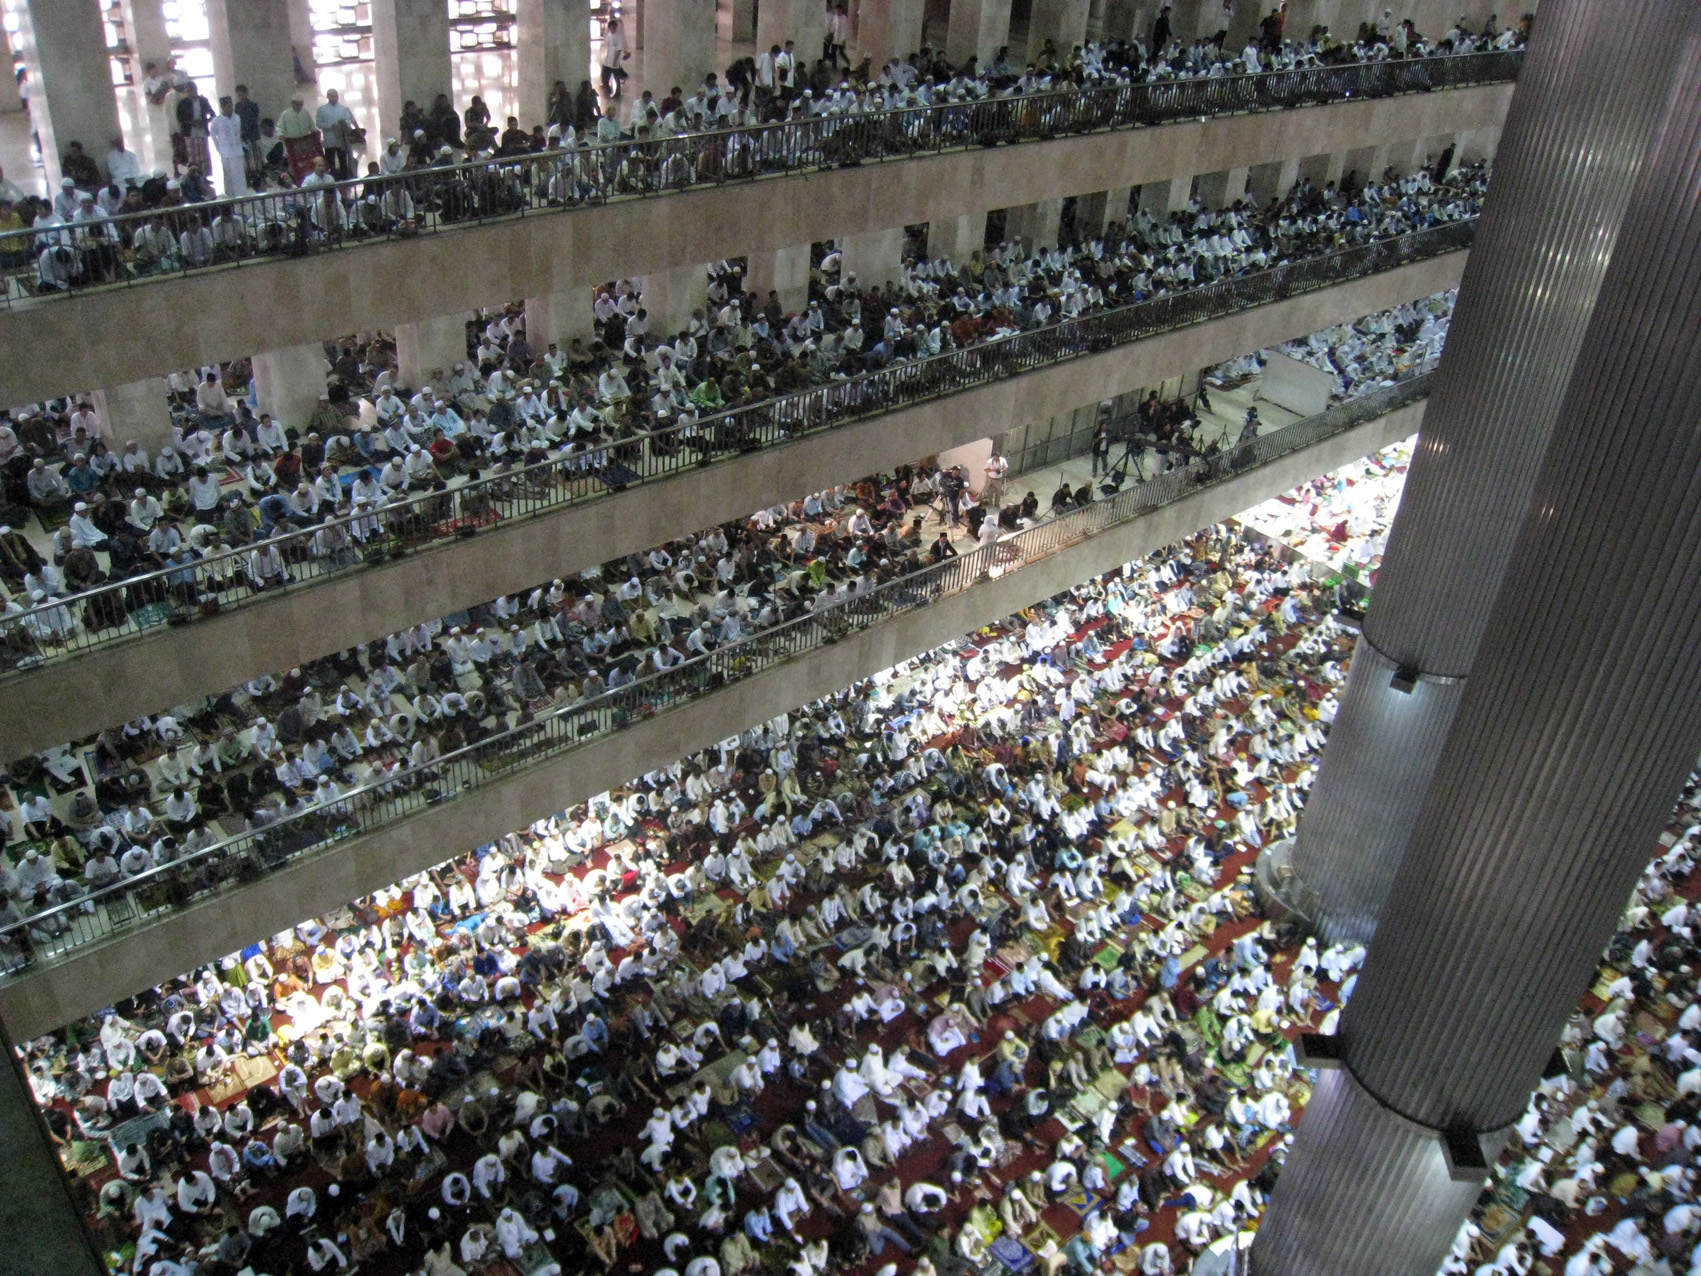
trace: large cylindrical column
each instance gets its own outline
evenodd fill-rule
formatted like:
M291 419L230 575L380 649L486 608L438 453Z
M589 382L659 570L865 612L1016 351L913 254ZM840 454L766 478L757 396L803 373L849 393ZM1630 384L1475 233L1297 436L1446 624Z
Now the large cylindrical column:
M1663 103L1688 6L1668 0L1625 9L1588 0L1555 0L1544 6L1508 116L1489 199L1466 270L1440 370L1340 708L1291 853L1296 881L1281 893L1328 938L1363 941L1371 934L1412 829L1502 576L1633 184Z
M1622 913L1701 747L1701 13L1679 47L1672 105L1635 189L1477 656L1477 663L1340 1030L1338 1050L1348 1076L1321 1090L1327 1101L1308 1111L1253 1250L1256 1276L1351 1276L1435 1270L1475 1196L1434 1181L1439 1133L1456 1149L1510 1125L1519 1116ZM1457 1179L1481 1186L1491 1148L1472 1173L1459 1157ZM1390 1113L1425 1129L1393 1129ZM1355 1086L1370 1102L1340 1101Z
M81 1211L73 1201L48 1130L36 1106L25 1073L4 1030L0 1029L0 1130L0 1233L5 1236L7 1272L23 1276L102 1276L107 1270L84 1230Z

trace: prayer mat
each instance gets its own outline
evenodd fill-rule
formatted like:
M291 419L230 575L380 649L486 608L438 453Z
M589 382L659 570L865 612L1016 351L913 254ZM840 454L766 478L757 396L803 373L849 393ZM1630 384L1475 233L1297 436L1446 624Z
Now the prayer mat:
M1077 1187L1062 1197L1060 1203L1066 1206L1079 1217L1085 1218L1102 1204L1103 1198L1096 1194L1085 1189Z
M167 623L177 612L174 604L167 602L154 602L129 612L130 620L139 627L145 627Z
M1032 1253L1037 1253L1049 1243L1060 1249L1062 1245L1061 1236L1047 1223L1042 1221L1022 1237L1022 1245Z
M1125 949L1112 944L1108 944L1093 956L1093 962L1107 972L1114 971Z
M1108 1100L1116 1100L1127 1085L1127 1078L1117 1069L1111 1068L1103 1071L1092 1081L1092 1088Z
M1094 1089L1089 1089L1074 1096L1068 1106L1086 1120L1092 1120L1107 1104L1106 1097Z
M1203 945L1196 945L1184 952L1179 960L1183 970L1198 963L1208 956L1208 951Z
M86 1177L104 1169L111 1163L107 1145L100 1142L77 1140L70 1144L63 1157L65 1168L72 1176ZM118 1131L127 1127L121 1126L112 1131L115 1139ZM137 1138L130 1138L129 1143L137 1142ZM121 1147L128 1143L116 1143ZM135 1125L135 1121L125 1125Z
M1214 1046L1220 1043L1222 1036L1222 1027L1219 1017L1213 1008L1207 1005L1199 1007L1193 1018L1193 1023L1205 1041Z
M1100 1161L1108 1180L1113 1182L1119 1178L1128 1168L1120 1158L1110 1151L1100 1152Z
M1493 1241L1511 1226L1522 1226L1521 1216L1512 1212L1504 1205L1497 1202L1489 1205L1483 1212L1480 1225L1483 1235Z
M1622 973L1609 966L1603 966L1600 977L1590 991L1593 996L1604 1002L1609 1000L1609 990L1612 983L1616 982Z
M1020 1273L1026 1271L1036 1263L1035 1257L1019 1242L1010 1236L1000 1236L991 1243L990 1248L992 1255L1012 1273Z

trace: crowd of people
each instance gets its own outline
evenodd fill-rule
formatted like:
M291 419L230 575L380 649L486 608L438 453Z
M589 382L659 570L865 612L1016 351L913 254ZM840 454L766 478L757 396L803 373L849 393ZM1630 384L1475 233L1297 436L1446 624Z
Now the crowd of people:
M1310 1090L1287 1045L1297 1031L1331 1031L1363 950L1326 946L1262 919L1248 869L1257 848L1292 831L1343 681L1354 635L1337 624L1328 567L1234 526L1219 527L893 670L144 994L24 1047L31 1078L113 1268L146 1276L370 1270L413 1274L628 1270L732 1276L750 1270L966 1274L991 1268L1185 1272L1195 1255L1254 1224ZM1543 1082L1444 1270L1449 1273L1676 1276L1696 1270L1695 1158L1701 1071L1691 920L1701 783L1693 780L1562 1047L1568 1070Z
M14 527L0 533L0 572L9 593L6 660L39 661L43 648L125 622L137 610L194 614L203 601L277 586L303 561L320 571L362 561L368 539L427 538L472 519L500 515L502 498L559 482L581 491L764 444L763 426L786 430L797 425L776 400L788 394L1210 282L1477 215L1488 177L1478 163L1440 176L1428 166L1404 177L1390 172L1356 190L1302 183L1270 209L1190 207L1161 220L1136 207L1103 234L1063 248L1009 241L959 263L915 249L897 282L864 290L834 245L821 245L805 309L787 314L773 291L764 299L745 289L739 263L716 262L705 277L704 303L677 333L653 326L640 289L626 279L598 288L591 302L594 339L534 349L517 307L469 327L467 360L435 372L430 386L399 386L389 351L338 346L333 389L309 422L285 424L255 410L252 383L227 386L224 369L176 382L177 440L154 457L130 440L119 450L87 399L0 416L0 463L11 524L32 509L52 540L41 547ZM171 574L73 609L57 601L100 584L165 571ZM479 501L441 509L413 498L481 478ZM884 399L879 385L854 381L867 392L837 405L843 414L864 413Z
M1342 43L1320 27L1301 40L1284 40L1282 9L1243 50L1225 49L1223 35L1186 44L1170 38L1167 17L1145 38L1057 49L1048 44L1034 63L1014 64L1003 49L989 67L952 66L938 50L924 49L874 71L867 59L856 67L778 47L709 75L701 86L646 89L624 109L582 80L576 92L557 81L539 123L524 128L514 115L500 128L478 94L458 113L445 92L426 105L411 101L360 175L354 155L367 147L365 131L334 89L312 110L300 95L272 118L241 84L214 104L175 65L146 67L148 101L171 104L174 168L146 174L120 136L100 162L74 141L61 163L61 188L46 199L0 183L0 235L0 269L34 271L26 286L39 294L270 253L302 250L326 238L416 232L425 221L451 222L500 214L538 203L561 205L804 164L845 162L947 143L954 137L1048 136L1063 128L1102 126L1108 105L1077 124L1083 90L1521 46L1530 22L1506 30L1453 28L1435 42L1385 18ZM1043 95L1029 111L1012 106L993 122L975 104ZM210 200L271 188L275 197L237 207L200 208ZM788 121L811 124L805 135L785 139L756 131L761 124ZM613 72L605 89L617 94L624 37L616 24ZM937 117L900 113L934 105L962 108ZM625 140L647 144L605 152L593 144ZM696 138L689 146L662 146L671 138ZM335 185L359 175L359 186ZM516 164L531 155L547 162Z
M74 921L65 908L94 896L110 907L110 892L132 878L148 912L173 888L191 894L238 871L230 856L200 857L170 886L154 873L230 836L288 822L273 834L279 855L336 830L391 783L433 783L436 761L545 714L589 702L806 616L838 633L875 605L874 591L902 588L909 606L938 588L917 572L1045 518L1067 515L1095 499L1094 485L1030 479L1026 493L1007 490L1004 458L993 456L980 476L926 461L755 512L752 516L389 635L15 762L8 778L17 821L4 829L17 858L36 848L45 874L0 907L18 931L0 937L0 953L21 961L31 948L60 942ZM1143 425L1168 450L1186 446L1186 404L1153 401L1142 404L1142 422L1155 406L1182 408L1180 422ZM1392 342L1405 333L1372 317L1364 329Z
M1701 1269L1701 1004L1697 1003L1695 905L1701 882L1696 866L1696 840L1701 833L1701 779L1690 777L1672 822L1635 892L1592 986L1560 1040L1566 1069L1539 1084L1501 1159L1495 1191L1461 1232L1442 1276L1522 1276L1542 1264L1557 1276L1601 1276L1626 1271L1643 1276L1695 1276Z
M783 1267L805 1276L900 1260L926 1272L968 1273L998 1261L1085 1273L1121 1251L1147 1276L1170 1272L1256 1215L1308 1086L1287 1044L1295 1030L1331 1024L1361 951L1319 948L1259 919L1248 877L1255 847L1292 829L1350 646L1305 564L1221 527L927 656L252 948L27 1046L26 1063L115 1268L162 1276L194 1270L476 1272L500 1257L527 1274L598 1266L701 1275Z
M1230 361L1213 370L1212 381L1230 385L1261 372L1272 355L1284 355L1329 373L1335 379L1330 392L1333 398L1350 398L1367 386L1401 380L1439 359L1458 292L1454 290L1424 298Z

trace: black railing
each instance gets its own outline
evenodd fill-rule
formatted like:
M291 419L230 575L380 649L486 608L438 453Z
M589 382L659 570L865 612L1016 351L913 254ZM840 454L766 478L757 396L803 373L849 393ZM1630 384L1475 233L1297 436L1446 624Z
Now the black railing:
M606 143L408 171L395 175L208 201L0 236L0 277L6 304L247 263L435 232L490 220L858 163L1208 117L1511 81L1522 64L1522 49L1139 84L911 108L875 114L822 116L754 127Z
M786 621L658 673L503 731L414 770L399 761L394 770L348 790L334 800L256 831L244 832L0 929L0 982L15 979L33 967L67 961L83 948L210 896L233 889L343 841L501 781L514 773L690 701L892 617L936 602L994 574L1002 576L1199 491L1418 401L1429 393L1431 374L1426 367L1405 382L1373 391L1320 414L1125 489L1114 497L1074 510L886 583L864 594Z
M370 513L334 518L236 549L114 581L0 619L0 657L13 676L156 631L162 623L187 624L275 595L519 519L532 517L789 441L1243 310L1470 246L1477 224L1473 217L1219 281L860 375L601 446L586 453L557 457L446 490L407 497ZM288 580L256 591L248 566L250 556L274 547L284 562Z

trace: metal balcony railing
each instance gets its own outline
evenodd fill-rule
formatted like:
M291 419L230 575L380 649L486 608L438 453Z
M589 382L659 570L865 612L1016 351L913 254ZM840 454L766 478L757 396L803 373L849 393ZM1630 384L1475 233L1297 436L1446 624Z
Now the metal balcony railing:
M111 218L0 235L0 292L7 305L232 266L439 232L471 224L695 188L882 160L1210 117L1511 81L1521 66L1524 51L1518 49L1090 89L912 108L877 114L824 116L747 128L613 142L414 170L395 175L180 205Z
M335 518L227 552L194 558L186 550L182 562L55 600L0 620L0 661L10 668L0 681L155 631L164 623L187 624L430 546L441 545L517 519L534 517L771 446L1212 319L1469 246L1477 225L1473 217L1181 291L860 375L612 443L583 454L560 456L447 489L398 500L373 514ZM255 591L246 570L249 555L274 544L287 564L289 583ZM313 546L322 530L343 547L326 552Z
M417 769L399 768L342 793L336 800L254 831L243 832L167 864L48 909L0 930L0 983L16 979L35 966L64 963L86 947L335 847L337 843L499 782L513 773L610 735L633 722L712 694L725 685L971 587L985 578L1007 574L1185 497L1425 398L1433 375L1426 365L1406 381L1376 390L1274 432L1128 488L1117 494L883 584L859 596L790 620L616 689L504 730Z

